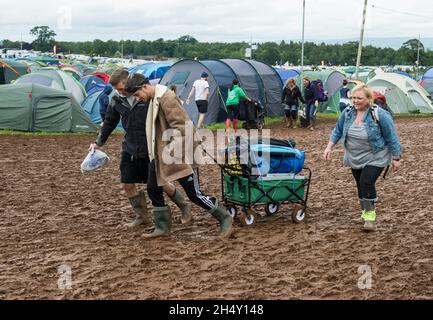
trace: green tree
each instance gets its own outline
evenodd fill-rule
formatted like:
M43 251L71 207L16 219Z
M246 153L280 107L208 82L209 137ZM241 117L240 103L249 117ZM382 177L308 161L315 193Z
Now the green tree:
M30 30L30 34L36 37L36 38L32 43L34 49L39 51L48 52L46 51L51 51L55 42L54 38L57 34L47 26L36 26Z

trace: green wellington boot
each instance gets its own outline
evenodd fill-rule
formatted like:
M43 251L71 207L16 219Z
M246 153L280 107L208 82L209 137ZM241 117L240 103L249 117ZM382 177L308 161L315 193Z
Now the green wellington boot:
M169 236L170 235L171 227L171 211L169 207L155 207L153 211L154 216L155 230L152 232L154 233L143 235L147 238L153 238Z
M228 239L231 235L233 232L233 218L227 213L226 209L222 203L217 200L217 204L216 202L217 207L214 209L210 211L210 213L213 217L219 221L220 225L220 231L221 229L220 236L221 238Z
M375 231L376 229L376 219L377 217L375 207L375 200L370 200L364 199L364 203L365 213L363 214L364 224L364 230L367 231Z
M129 198L129 200L134 210L135 214L135 218L131 223L127 223L126 226L130 228L134 228L147 223L149 223L147 206L146 197L143 191L140 191L138 195L133 197Z
M170 197L173 202L178 206L181 211L181 223L187 225L191 224L193 219L191 211L191 204L186 200L185 199L181 193L176 189L174 194L173 197Z

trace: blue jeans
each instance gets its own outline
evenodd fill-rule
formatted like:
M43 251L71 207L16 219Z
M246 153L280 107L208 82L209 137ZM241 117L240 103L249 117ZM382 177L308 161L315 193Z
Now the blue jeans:
M315 116L316 110L315 103L314 101L312 102L307 102L306 107L306 115L307 119L310 123L310 124L315 120Z

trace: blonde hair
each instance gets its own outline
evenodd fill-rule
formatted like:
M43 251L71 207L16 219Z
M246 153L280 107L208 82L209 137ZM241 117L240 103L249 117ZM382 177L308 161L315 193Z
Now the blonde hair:
M362 91L366 96L370 103L370 107L374 105L374 95L373 91L364 84L358 84L351 92L352 96L353 96L355 92Z

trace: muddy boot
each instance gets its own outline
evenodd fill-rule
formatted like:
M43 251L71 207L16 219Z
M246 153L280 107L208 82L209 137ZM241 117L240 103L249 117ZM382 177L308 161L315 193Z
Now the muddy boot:
M286 117L286 121L287 125L285 125L289 128L291 128L293 124L293 121L291 117Z
M297 129L297 118L294 118L293 121L293 128L296 129Z
M145 234L144 237L149 238L153 238L169 236L170 235L171 225L171 211L169 207L155 207L153 211L154 217L155 230L154 230L152 234Z
M233 218L227 213L226 209L222 203L217 200L217 201L216 205L218 206L210 211L211 215L219 221L220 225L220 231L221 229L220 236L221 238L228 239L231 235L233 231Z
M364 224L364 230L367 231L375 231L376 229L376 218L375 201L373 200L368 200L364 199L364 203L365 213L363 214Z
M364 223L365 221L364 217L366 212L365 208L364 201L363 199L359 199L359 201L361 209L361 217L357 218L358 223L359 222Z
M176 189L174 194L173 197L170 197L172 201L176 204L181 211L181 223L184 224L189 224L192 222L193 216L192 218L191 208L191 204L186 200L185 199L180 192Z
M311 120L310 121L310 126L309 127L311 131L314 131L315 129L315 120L313 119Z
M127 223L126 226L129 228L134 228L147 223L149 222L148 216L147 204L145 195L143 191L140 191L138 195L133 197L129 198L129 200L134 210L135 214L135 218L131 223Z

